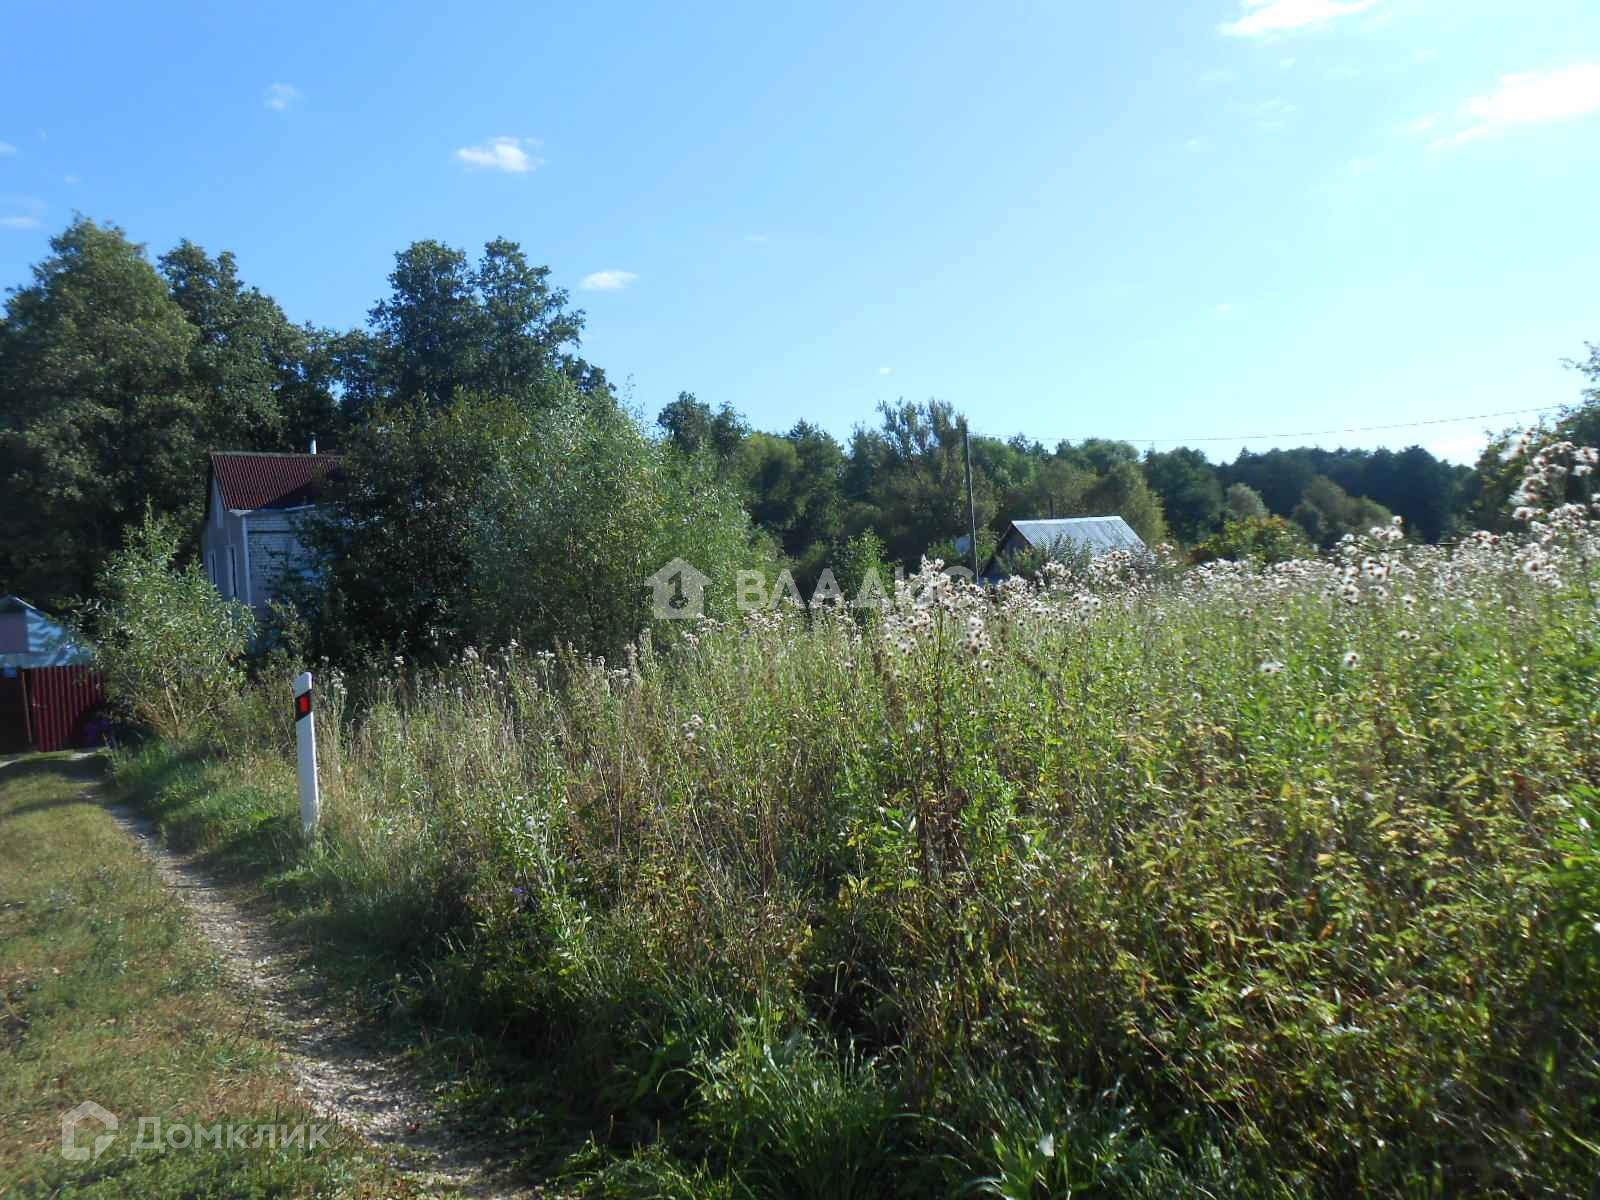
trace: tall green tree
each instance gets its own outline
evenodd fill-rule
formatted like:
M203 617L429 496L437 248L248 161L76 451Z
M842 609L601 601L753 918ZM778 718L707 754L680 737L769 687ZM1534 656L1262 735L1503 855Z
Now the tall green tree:
M1234 521L1264 518L1270 514L1261 495L1248 485L1243 483L1234 483L1227 488L1224 498L1223 515L1224 523Z
M1335 482L1324 476L1317 476L1308 485L1291 515L1291 520L1301 528L1312 543L1326 549L1347 534L1361 534L1376 526L1389 524L1392 514L1383 506L1365 497L1353 497Z
M775 560L767 541L754 538L736 486L717 478L704 458L687 458L645 435L634 419L608 396L585 394L564 380L554 403L520 417L521 430L498 441L496 460L466 522L476 636L489 645L513 639L527 645L569 644L613 659L651 623L651 576L677 558L686 561L706 578L702 612L714 618L734 617L738 571L761 567L769 577ZM684 628L676 622L663 622L662 637Z
M720 469L728 468L750 431L747 421L726 402L716 411L692 393L684 391L663 408L656 422L666 435L669 442L680 453L687 456L709 455Z
M851 442L850 457L843 474L848 533L872 530L884 541L889 561L914 570L925 552L964 532L968 525L960 416L947 401L931 400L925 403L879 404L880 428L858 428ZM999 512L991 480L974 470L974 496L979 526L988 525Z
M380 664L393 655L427 664L451 657L472 639L471 573L474 565L466 534L469 517L497 463L501 444L522 432L521 405L505 398L483 399L459 390L449 404L437 405L420 398L375 409L367 422L353 431L343 455L343 471L329 483L322 503L302 523L315 565L295 602L313 629L313 651L347 665Z
M1179 448L1171 451L1147 453L1143 465L1146 480L1159 499L1168 524L1175 536L1191 546L1216 530L1221 522L1223 494L1219 474L1202 452L1187 448Z
M344 431L344 416L334 395L335 367L331 355L330 334L291 323L275 300L240 280L234 256L226 250L214 258L186 239L158 260L173 299L198 334L189 352L188 373L202 406L205 429L215 449L303 450L311 437L320 435L325 445L337 445Z
M191 374L199 334L137 243L117 227L79 218L50 242L51 254L33 269L32 283L11 293L0 328L0 533L0 590L16 591L40 602L91 593L97 571L146 508L197 525L201 508L207 405Z
M1153 547L1168 540L1168 532L1160 500L1148 484L1140 468L1135 462L1122 461L1114 464L1085 494L1078 506L1081 515L1120 515L1148 545Z
M735 488L710 476L704 461L687 459L647 436L608 394L584 391L564 374L547 370L536 402L461 391L444 407L420 400L379 411L352 436L342 475L305 528L318 566L298 601L313 630L313 650L348 664L381 663L396 655L423 664L445 661L472 645L571 643L584 650L611 655L649 624L649 574L680 556L711 578L710 613L729 616L738 569L773 559L751 528Z
M1229 484L1242 483L1257 492L1273 515L1288 516L1299 502L1306 489L1320 472L1306 450L1299 449L1288 451L1276 449L1261 453L1243 450L1223 472L1224 481Z
M530 265L518 244L498 238L488 243L475 265L464 252L432 240L419 241L397 254L389 294L370 310L370 342L349 344L353 387L389 399L447 405L458 389L536 402L542 394L546 371L556 369L589 390L607 390L604 374L576 355L585 314L570 307L567 291L549 285L550 268Z

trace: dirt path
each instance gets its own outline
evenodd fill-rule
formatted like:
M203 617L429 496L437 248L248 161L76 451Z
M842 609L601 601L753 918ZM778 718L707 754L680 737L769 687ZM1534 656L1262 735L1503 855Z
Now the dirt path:
M196 861L167 849L154 825L126 805L107 804L107 810L143 850L220 957L225 972L239 987L241 996L259 1010L265 1030L279 1046L300 1090L312 1108L369 1142L425 1191L480 1198L545 1196L543 1189L510 1183L496 1171L493 1148L450 1128L401 1055L375 1048L349 1021L317 998L317 982L297 951L271 929L266 917L248 912L232 901L219 881Z

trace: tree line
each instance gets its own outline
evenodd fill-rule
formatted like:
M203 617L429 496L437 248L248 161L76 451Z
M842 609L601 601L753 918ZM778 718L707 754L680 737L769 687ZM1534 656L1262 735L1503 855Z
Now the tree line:
M585 315L513 241L490 241L477 257L431 240L405 247L363 326L343 331L292 321L273 298L241 279L235 258L185 241L153 260L121 228L80 217L56 237L29 282L10 290L0 331L0 588L49 605L93 594L98 571L146 513L170 520L191 544L198 535L208 449L303 450L312 437L350 462L326 518L311 531L320 565L317 594L299 597L323 643L347 656L430 651L524 631L595 646L615 645L639 617L639 578L674 552L711 567L750 561L789 565L804 587L829 562L915 564L926 553L953 559L966 522L961 414L946 400L884 404L843 442L806 420L781 433L758 431L731 405L714 408L686 391L663 407L653 431L623 405L602 369L580 356ZM1244 451L1222 464L1191 448L1157 451L1099 437L1047 446L1024 436L970 439L981 555L1014 518L1120 513L1150 543L1172 541L1206 556L1269 544L1314 548L1398 514L1412 535L1433 542L1498 522L1511 475L1505 437L1492 444L1474 469L1447 464L1424 449ZM1579 435L1595 422L1594 390L1560 420ZM1600 350L1578 366L1592 387L1600 383Z

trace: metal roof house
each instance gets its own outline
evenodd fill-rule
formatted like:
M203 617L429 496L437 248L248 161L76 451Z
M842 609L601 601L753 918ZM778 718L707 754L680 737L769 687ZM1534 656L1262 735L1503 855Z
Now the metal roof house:
M303 570L309 558L299 530L299 519L314 507L329 479L340 469L339 457L316 454L314 442L310 453L212 452L209 456L208 503L201 539L202 562L209 578L223 597L247 604L261 614L278 593L285 574Z
M104 703L100 679L88 664L91 656L61 625L18 596L0 596L0 753L27 750L50 751L98 742L100 736L90 728L92 717Z
M32 605L14 595L0 597L0 670L33 669L84 664L89 660L89 654L73 640L67 630Z
M1018 520L1010 523L999 542L995 553L984 567L981 578L988 581L997 581L1009 574L1003 565L1016 555L1029 551L1080 553L1086 551L1096 557L1116 550L1137 553L1147 550L1146 544L1119 514L1074 518Z

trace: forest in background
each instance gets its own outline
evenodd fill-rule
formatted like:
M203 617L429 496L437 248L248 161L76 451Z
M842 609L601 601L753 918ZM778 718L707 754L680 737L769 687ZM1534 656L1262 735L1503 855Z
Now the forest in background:
M153 260L118 227L79 217L56 238L29 282L10 291L0 332L0 588L49 606L94 593L96 572L147 510L195 530L204 505L205 452L215 449L301 451L315 435L322 450L388 465L397 423L411 431L413 444L462 447L450 429L487 429L489 418L462 419L461 401L537 416L574 403L604 429L641 425L604 373L578 353L586 316L514 242L497 238L476 257L434 241L418 241L397 254L387 293L375 302L363 327L342 331L292 322L276 301L241 278L232 253L211 254L188 240ZM1414 445L1402 450L1243 450L1229 463L1213 463L1198 449L1151 450L1095 437L1049 447L1021 433L1011 438L971 437L980 553L1012 519L1119 512L1151 544L1169 540L1205 557L1322 548L1398 514L1413 538L1435 543L1476 528L1499 528L1510 489L1509 434L1493 442L1474 469L1451 464ZM765 549L786 559L803 586L866 534L887 561L913 569L924 553L954 558L954 539L966 530L960 411L948 400L884 404L844 442L803 419L784 432L757 431L733 405L712 406L686 391L663 407L649 439L680 464L676 496L712 491L737 498ZM389 480L388 498L422 496L443 509L479 491L465 451L451 480L436 455L411 455L411 477ZM1556 425L1578 441L1594 440L1595 408L1578 403ZM1600 386L1600 349L1576 366L1594 399Z

